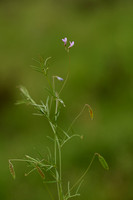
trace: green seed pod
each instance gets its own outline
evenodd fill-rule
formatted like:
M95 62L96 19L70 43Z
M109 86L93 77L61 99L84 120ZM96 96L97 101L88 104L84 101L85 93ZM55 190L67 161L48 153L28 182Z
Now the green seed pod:
M98 153L98 157L99 161L103 167L104 169L109 170L109 167L107 163L103 157L99 154Z

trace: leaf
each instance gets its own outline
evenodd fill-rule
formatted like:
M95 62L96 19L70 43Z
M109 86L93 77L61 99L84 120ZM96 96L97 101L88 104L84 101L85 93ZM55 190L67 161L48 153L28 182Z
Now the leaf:
M32 60L40 64L41 66L41 64L42 63L37 60L33 58L32 59Z
M9 168L10 172L14 179L15 179L15 172L14 167L10 160L9 161Z
M19 100L14 104L19 105L27 103L25 100Z
M29 97L30 96L28 91L24 86L20 86L20 90L22 93L23 94L25 95L23 96Z
M42 68L31 65L30 67L34 70L38 72L43 73L43 69Z
M44 183L46 184L53 183L57 183L57 181L45 181Z
M46 169L46 172L52 169L54 166L51 165L50 167Z
M65 105L62 99L58 98L57 98L60 103L65 107Z
M109 170L109 167L107 163L103 157L99 154L97 154L98 156L99 161L103 167L104 169Z
M48 95L46 102L46 109L48 117L49 117L50 112L49 109L49 97Z
M25 173L25 176L27 176L32 173L32 172L36 170L36 168L34 168L27 173Z

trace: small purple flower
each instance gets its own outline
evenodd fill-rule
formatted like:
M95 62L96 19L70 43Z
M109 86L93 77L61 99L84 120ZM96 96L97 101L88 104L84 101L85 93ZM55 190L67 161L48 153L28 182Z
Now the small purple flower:
M56 77L59 81L63 81L64 79L60 77L56 76Z
M67 42L67 38L65 36L65 38L61 40L64 42L64 46L66 46Z
M72 41L68 41L71 43L70 44L68 48L70 48L74 46L74 41L71 42Z

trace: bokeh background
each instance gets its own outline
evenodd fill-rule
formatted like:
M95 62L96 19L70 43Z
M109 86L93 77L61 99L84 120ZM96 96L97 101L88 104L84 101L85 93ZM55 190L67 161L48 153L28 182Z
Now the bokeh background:
M94 152L98 152L105 157L111 169L107 172L101 167L97 160L95 160L91 169L84 181L81 191L81 197L74 199L122 200L133 200L133 88L133 1L129 0L65 0L44 0L14 1L5 0L0 2L0 199L7 200L25 200L29 199L34 200L50 199L42 181L37 173L24 177L26 165L21 163L15 163L15 168L17 177L15 181L11 178L8 168L8 158L23 158L26 154L37 157L40 153L45 156L47 152L47 147L52 143L45 137L49 135L53 136L46 120L42 118L32 115L33 109L24 105L16 106L15 103L21 96L17 87L19 85L25 85L37 102L41 99L45 100L46 94L45 88L47 83L42 76L29 68L30 64L35 64L31 58L38 58L41 54L46 58L50 56L53 58L49 61L50 74L58 75L65 78L69 67L70 73L68 81L61 96L65 102L67 106L62 112L60 119L60 123L62 127L66 128L74 118L81 110L85 103L90 104L94 111L94 121L90 120L87 109L74 126L74 131L84 136L83 140L76 139L69 142L63 149L63 172L65 184L68 178L73 183L86 168L90 161ZM68 57L61 40L64 37L75 41L75 45L70 52L70 66L69 64ZM54 187L50 186L50 187L55 195Z

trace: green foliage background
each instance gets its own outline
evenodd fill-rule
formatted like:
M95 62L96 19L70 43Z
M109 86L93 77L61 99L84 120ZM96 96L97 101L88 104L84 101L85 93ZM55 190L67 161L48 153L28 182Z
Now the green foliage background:
M105 172L96 159L81 188L81 197L76 199L123 200L129 200L133 199L133 121L133 45L133 2L129 0L125 1L119 0L112 1L96 0L71 0L17 1L0 1L0 199L7 200L25 200L29 199L34 200L50 199L38 174L34 174L24 177L26 166L21 163L15 163L16 175L17 177L15 181L11 178L8 168L8 158L22 158L26 154L37 157L39 153L45 156L47 152L46 147L52 143L46 137L51 131L46 120L32 115L33 111L30 107L23 106L15 106L14 103L21 97L17 88L18 85L25 85L32 95L36 100L45 99L45 92L46 83L41 75L31 70L28 65L33 64L32 58L42 55L46 58L51 55L53 57L49 63L50 73L65 77L70 67L70 74L68 82L62 94L62 97L67 106L62 112L60 119L61 126L67 127L74 118L81 110L85 103L90 104L94 111L94 121L90 120L87 110L74 126L74 131L84 135L84 139L81 142L79 139L73 140L64 147L63 154L64 182L69 178L73 183L88 165L94 152L97 152L104 156L110 167L110 171ZM71 63L68 68L69 61L61 40L64 37L75 41L75 46L70 50ZM50 186L54 194L54 186Z

